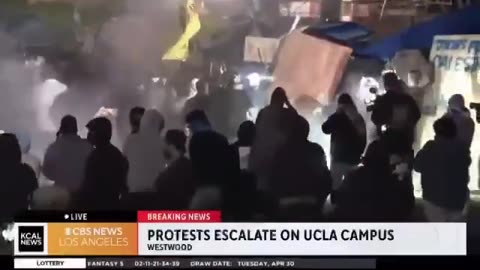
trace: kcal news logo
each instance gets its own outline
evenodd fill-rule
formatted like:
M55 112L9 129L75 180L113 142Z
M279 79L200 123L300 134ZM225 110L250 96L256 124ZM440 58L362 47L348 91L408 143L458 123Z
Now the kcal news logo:
M21 252L43 252L45 247L44 230L43 226L18 226L18 250Z

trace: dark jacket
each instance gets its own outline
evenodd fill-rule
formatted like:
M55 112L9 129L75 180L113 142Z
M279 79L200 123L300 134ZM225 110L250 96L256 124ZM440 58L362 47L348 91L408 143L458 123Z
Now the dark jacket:
M22 163L21 158L21 150L15 135L11 134L2 134L0 137L0 176L2 187L0 190L0 221L11 221L14 215L24 211L28 209L29 200L33 191L38 188L38 183L33 170L27 165Z
M390 91L376 99L372 113L371 120L377 126L387 125L387 129L392 129L397 131L402 134L401 136L405 142L401 144L407 144L411 146L413 144L415 132L415 127L421 116L421 112L416 102L413 97L406 93Z
M292 108L284 108L273 105L269 105L260 111L256 120L256 132L254 141L249 159L249 169L256 174L262 188L265 184L263 178L267 176L272 169L272 163L279 148L285 145L292 131L292 127L298 116L297 112Z
M395 210L395 200L392 195L395 194L395 178L390 174L389 170L382 170L376 167L360 167L347 175L336 195L336 207L334 216L338 221L361 222L377 222L400 221Z
M2 179L2 183L3 187L0 192L0 215L0 221L6 221L11 219L15 215L27 210L32 193L38 188L38 183L34 172L31 167L25 164L18 164L10 166L9 168L0 168L0 172Z
M468 149L460 142L454 140L436 139L426 143L416 156L414 164L414 169L421 174L421 180L424 199L438 206L452 210L463 210L468 196L469 168L471 161Z
M326 122L322 125L322 129L325 134L331 134L331 150L330 150L333 161L345 163L354 165L358 164L365 148L366 144L366 133L360 135L360 133L346 114L342 112L336 112L328 118Z
M290 143L280 148L275 157L271 174L269 180L271 189L269 194L275 203L277 210L275 210L278 221L287 222L302 222L319 221L323 219L322 210L325 202L332 189L332 179L326 163L324 150L319 145L305 141L302 142Z
M234 220L243 219L249 214L244 211L250 208L249 203L245 203L245 197L252 199L248 192L251 182L250 175L242 174L233 150L224 136L214 131L204 131L195 133L190 142L189 149L194 175L197 181L196 190L192 200L192 208L201 210L216 209L222 210L222 219L229 220Z
M395 171L397 166L403 163L408 165L409 170L401 175L394 174L395 184L396 207L399 212L403 212L405 216L410 216L415 206L415 201L412 171L413 170L414 152L412 145L413 140L410 140L408 136L409 131L405 129L387 129L380 138L379 140L384 146L389 155L389 160L393 157L398 157L394 164L390 164L391 172Z
M228 143L227 139L222 135L214 131L204 131L195 133L190 141L189 147L190 159L192 164L192 168L195 176L198 180L200 185L213 185L222 186L232 180L229 178L234 175L238 175L240 171L239 165L235 163L234 152Z
M158 177L155 183L155 188L158 195L159 205L162 209L177 209L175 210L187 209L194 193L196 183L194 179L191 162L187 157L181 157L169 165Z
M336 203L337 207L335 215L337 219L342 220L362 222L373 221L377 222L396 221L405 221L409 219L414 205L413 189L410 191L409 179L399 180L398 176L394 175L390 163L390 154L387 146L383 140L378 140L371 143L367 149L362 162L364 165L359 167L347 175L340 188L336 193Z
M90 209L110 209L115 207L121 194L127 191L127 183L128 161L116 147L111 144L107 144L95 148L92 152L87 160L85 180L82 186L82 205ZM83 201L87 198L87 202Z
M472 143L475 130L475 124L473 120L470 115L470 111L465 108L461 111L457 110L452 110L452 109L447 112L445 116L450 117L455 123L457 130L457 139L464 144L470 149Z
M278 198L297 197L311 196L317 198L322 206L326 198L331 191L332 181L325 159L325 154L320 145L304 141L306 142L290 143L281 148L278 152L274 161L274 169L271 173L270 182L274 196Z

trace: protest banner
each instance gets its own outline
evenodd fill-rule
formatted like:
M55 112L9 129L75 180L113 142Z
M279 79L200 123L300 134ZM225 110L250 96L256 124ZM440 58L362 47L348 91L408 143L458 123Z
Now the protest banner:
M420 50L411 50L402 50L396 53L395 57L392 59L391 64L397 74L409 87L409 93L415 97L424 115L434 115L437 107L437 100L435 91L432 90L432 84L434 80L433 67L427 58L422 53ZM409 76L410 72L417 72L419 75L419 80L416 86Z
M276 52L279 46L279 40L274 38L268 38L247 36L245 40L244 57L244 61L248 62L267 63L272 63Z
M280 3L279 6L280 14L283 16L295 17L298 16L304 18L319 18L321 15L322 6L322 2L312 1L287 1L289 2Z
M479 75L480 65L479 61L480 49L480 35L452 35L448 36L435 36L430 55L430 61L434 64L435 70L435 83L434 88L439 92L439 102L444 104L449 97L454 94L461 94L469 101L480 101L480 79Z
M327 40L321 39L302 33L302 31L296 30L287 36L278 54L276 67L274 73L274 79L273 87L281 86L285 89L289 98L294 100L303 96L308 96L316 100L321 104L327 105L336 94L338 86L344 73L352 51L352 49Z

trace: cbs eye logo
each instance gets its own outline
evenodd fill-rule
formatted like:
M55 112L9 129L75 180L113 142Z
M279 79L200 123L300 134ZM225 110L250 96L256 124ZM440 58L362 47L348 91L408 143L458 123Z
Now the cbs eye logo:
M44 252L44 230L43 226L19 226L18 230L19 252Z

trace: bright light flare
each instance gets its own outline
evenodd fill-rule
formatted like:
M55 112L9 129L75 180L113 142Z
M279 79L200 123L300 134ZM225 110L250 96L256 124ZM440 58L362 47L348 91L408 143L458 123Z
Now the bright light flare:
M190 99L194 97L198 94L197 83L201 80L198 78L193 78L190 84L189 95L187 98L188 99Z
M38 58L27 60L25 62L25 66L28 68L34 68L42 66L45 62L45 59L42 57L36 57Z
M356 94L357 101L358 100L363 101L368 103L374 100L376 96L370 92L371 87L372 88L376 88L377 90L377 94L383 94L383 90L381 89L380 88L380 84L375 78L371 77L362 77L359 84L359 88Z
M256 73L252 73L248 75L247 78L249 82L249 86L253 87L257 87L259 86L262 79L262 76L260 74Z
M251 108L247 110L246 115L246 120L254 122L256 122L256 119L260 110L259 108L255 107L251 107Z
M6 229L2 231L2 236L5 241L10 242L14 241L16 233L15 232L15 228L13 222L11 225L10 223Z
M109 119L110 119L114 118L118 116L118 109L114 108L110 108L104 107L102 106L97 112L94 116L95 118L98 117L105 117Z

